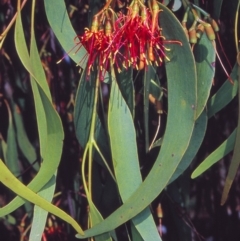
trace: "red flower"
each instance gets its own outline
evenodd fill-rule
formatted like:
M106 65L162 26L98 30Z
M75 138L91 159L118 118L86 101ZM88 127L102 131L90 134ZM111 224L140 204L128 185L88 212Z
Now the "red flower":
M158 66L162 64L163 58L167 58L165 51L164 42L169 42L181 44L179 41L166 41L164 37L161 34L161 29L158 23L159 15L160 11L158 2L155 0L152 1L151 11L139 0L134 0L128 8L126 16L121 13L117 15L112 9L108 8L109 4L94 17L91 29L86 28L84 35L79 37L79 47L84 46L88 52L87 69L87 77L96 67L99 72L100 79L103 80L106 71L108 71L111 59L113 64L117 67L119 72L123 68L129 68L130 66L137 69L143 69L149 64L155 63Z

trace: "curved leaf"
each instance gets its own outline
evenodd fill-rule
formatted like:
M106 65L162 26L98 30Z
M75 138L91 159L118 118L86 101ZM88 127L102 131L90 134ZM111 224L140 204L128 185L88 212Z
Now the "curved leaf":
M215 43L214 41L210 41L206 35L205 33L204 33L199 41L194 47L194 55L196 63L197 77L197 97L196 116L196 120L202 112L206 105L210 92L212 85L213 79L215 72L215 63L216 55L214 47Z
M234 145L236 138L236 128L228 138L227 140L226 140L213 152L195 169L191 176L191 178L195 178L197 177L210 168L210 167L221 159L233 150Z
M74 114L74 122L76 131L76 135L79 142L84 149L86 145L88 140L90 131L90 127L93 111L94 94L95 86L96 72L92 73L89 80L86 80L86 72L85 70L80 79L79 85L77 90L75 103Z
M38 206L35 205L34 207L33 218L32 222L31 231L29 235L29 240L36 241L41 241L42 239L42 235L44 231L46 223L48 212L44 210ZM48 201L51 202L54 194L56 184L55 175L50 180L38 194L43 198Z
M177 167L176 171L174 173L169 182L169 184L175 180L186 170L193 160L197 153L202 143L203 139L205 135L207 124L207 118L206 111L203 111L202 113L196 121L194 127L193 133L191 138L190 143L181 161Z
M171 61L166 64L166 68L168 80L168 116L166 130L160 152L154 165L146 179L144 181L129 199L119 208L101 223L86 231L84 236L80 235L77 235L78 238L83 238L100 234L114 229L121 224L134 217L150 204L153 200L166 186L180 161L185 153L190 141L194 125L195 110L191 107L196 105L196 73L193 56L190 47L180 23L172 13L165 7L162 4L161 7L164 11L160 15L161 26L166 39L177 39L181 41L184 46L175 45L171 45ZM187 91L190 89L194 91L191 92Z
M44 0L45 10L50 26L58 40L63 48L67 54L71 49L73 53L69 55L73 61L74 61L78 64L84 69L86 65L86 61L82 61L87 53L84 47L82 46L76 53L73 49L75 45L74 40L77 35L73 29L66 8L64 0L58 0L57 3L53 0Z
M132 80L133 72L132 68L127 68L129 69L123 69L119 74L117 70L115 73L117 82L118 82L119 88L121 91L122 95L126 102L133 116L134 116L135 101L134 92L134 86L132 81L129 80Z
M144 122L145 140L145 152L148 152L149 150L149 90L150 82L154 75L155 75L155 71L153 71L153 68L148 68L148 69L144 71L143 89L143 98L144 106L143 110L144 114Z
M114 170L121 198L124 202L135 192L142 182L138 157L136 140L136 136L135 129L131 113L121 93L115 78L114 70L112 70L111 76L112 78L111 91L109 103L108 119L108 123L110 140L112 155ZM131 220L141 236L145 240L161 240L157 230L149 208L147 208L140 213ZM127 80L131 82L131 79ZM139 220L143 220L140 223Z
M18 15L16 20L15 33L15 38L16 48L23 64L31 75L31 82L35 105L38 128L39 132L40 150L43 161L39 171L33 180L29 183L28 187L37 192L47 183L54 174L59 164L61 155L63 135L63 130L60 118L59 117L51 102L50 92L46 80L44 72L42 68L41 62L36 45L33 31L32 31L30 51L31 51L29 56L24 36L22 23L21 20L20 7L18 10ZM2 208L0 208L0 217L5 215L13 211L23 204L25 200L17 196L14 200Z
M33 146L30 142L26 133L22 117L21 112L17 104L13 103L12 104L14 121L16 128L16 135L17 141L19 148L28 161L37 172L39 169L39 163L33 163L36 161L37 157L36 151Z
M3 138L1 134L0 135L0 158L3 158L1 159L6 160L7 146L7 144Z
M228 104L236 95L238 91L237 71L237 65L235 65L231 73L231 78L234 82L234 84L231 84L228 79L225 82L217 92L216 94L212 96L212 98L208 101L207 106L207 110L208 118L212 117L215 114Z
M18 155L17 146L16 135L14 126L13 121L13 117L9 104L6 102L5 102L7 107L9 119L7 135L7 143L6 154L6 158L5 162L8 167L15 176L19 176L21 173L21 172L18 160Z
M39 196L19 181L9 170L4 164L0 158L0 180L4 185L23 198L35 204L36 205L62 219L73 226L74 229L79 233L84 234L84 233L81 228L75 220L70 216L62 210L56 206L55 206L41 197Z
M233 155L229 169L226 179L223 192L222 195L221 201L221 205L222 205L226 202L231 186L236 175L237 171L239 167L240 161L240 147L239 149L240 143L240 84L238 86L238 124L236 132L236 142L235 140ZM237 57L238 71L237 70L238 76L238 83L240 83L240 56L240 52L239 52Z

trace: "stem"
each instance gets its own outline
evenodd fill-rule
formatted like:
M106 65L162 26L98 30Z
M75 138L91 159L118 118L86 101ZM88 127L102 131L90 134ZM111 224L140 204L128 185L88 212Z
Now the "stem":
M235 18L235 37L236 51L239 52L238 36L238 20L239 14L240 4L240 0L238 2Z
M95 91L93 107L92 117L90 130L89 141L90 146L89 147L89 154L88 161L89 159L88 168L88 180L89 194L90 200L92 197L92 176L92 154L93 150L92 148L95 141L95 136L94 138L96 122L97 113L98 99L99 94L99 90L100 82L99 75L97 72L97 75L95 87Z
M14 23L16 19L17 15L17 11L14 16L6 28L3 32L4 33L0 34L0 50L2 46L6 36L10 29ZM21 5L20 7L20 0L18 0L18 8L22 9L26 3L27 1L28 0L24 0Z
M85 171L86 158L88 151L89 147L89 143L87 143L87 144L84 151L82 162L82 167L81 169L82 173L83 185L86 193L87 199L89 196L89 192L87 186L87 184L85 176L85 172L84 169Z
M191 5L196 9L202 13L205 17L210 17L210 14L203 10L203 9L192 3Z
M225 73L228 78L228 79L232 85L233 83L234 85L234 82L231 77L228 73L225 67L224 68L224 64L222 62L220 57L218 53L214 42L212 40L213 47L217 56L218 59Z
M32 0L32 4L31 15L31 38L34 33L34 29L35 17L34 19L35 13L34 15L35 10L35 6L36 0Z
M112 172L108 164L103 155L98 147L96 142L94 140L94 144L93 144L99 154L103 161L106 167L114 181L117 183L113 173Z
M110 5L112 1L113 0L108 0L102 10L99 11L95 16L101 15Z
M158 120L158 124L156 132L151 144L149 148L149 152L151 150L154 143L156 139L159 132L160 127L161 123L161 116L159 113Z

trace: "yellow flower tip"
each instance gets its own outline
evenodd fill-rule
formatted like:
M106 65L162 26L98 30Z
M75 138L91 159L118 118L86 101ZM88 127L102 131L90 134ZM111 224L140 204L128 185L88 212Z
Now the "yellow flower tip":
M55 63L57 64L61 63L63 59L63 58L59 60Z
M168 51L168 53L171 49L164 46L165 51Z
M170 60L166 55L165 58L167 61L171 61Z

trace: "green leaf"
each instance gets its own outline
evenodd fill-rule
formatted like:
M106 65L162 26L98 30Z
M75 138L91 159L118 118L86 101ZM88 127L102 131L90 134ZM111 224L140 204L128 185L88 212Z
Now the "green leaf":
M4 160L8 159L6 158L7 154L6 156L7 150L7 144L3 138L1 134L0 135L0 158L4 158L2 159Z
M18 11L18 15L16 20L15 33L15 37L16 49L23 64L31 75L31 83L33 92L39 135L40 149L40 153L43 160L39 171L33 180L29 183L28 187L34 191L37 192L47 183L54 174L59 164L61 155L63 135L63 130L60 118L53 106L50 97L50 92L46 83L46 79L42 67L39 55L37 51L33 31L31 38L31 55L29 55L24 36L20 11ZM17 197L4 207L0 209L0 217L5 215L13 211L23 204L25 200L19 197Z
M191 178L195 178L197 177L207 170L213 165L233 150L235 141L236 139L236 128L228 138L227 140L226 140L213 152L195 169L191 176Z
M177 167L176 171L174 173L169 182L170 183L177 179L188 167L191 163L195 157L202 143L203 139L205 135L207 124L207 118L206 111L203 111L202 113L196 121L194 127L193 133L191 138L190 143L182 159Z
M70 53L69 57L83 68L85 68L86 64L86 61L82 61L87 53L84 47L82 46L77 52L72 48L77 45L74 41L77 35L73 29L66 8L64 0L58 0L57 2L53 0L44 0L45 10L49 23L53 32L63 48L67 54L70 50L73 53Z
M9 122L8 122L7 141L6 158L5 162L8 167L12 172L15 176L19 176L21 173L21 172L18 160L18 154L16 136L15 129L13 123L13 118L11 110L9 105L6 101L6 105L8 110L8 116Z
M136 137L135 129L131 113L126 102L125 101L116 82L114 70L112 68L111 74L112 80L110 98L109 102L108 121L109 132L113 164L117 183L123 203L135 192L142 182L137 150ZM147 208L131 220L141 236L143 240L161 240L157 230L149 208ZM131 79L127 80L131 82Z
M89 198L88 200L90 211L91 218L92 224L93 226L102 221L103 221L103 218L98 210L94 204ZM95 236L95 241L112 241L112 240L109 233L106 233L99 235L96 237Z
M143 88L143 102L144 106L143 110L144 114L144 122L145 140L145 152L148 152L149 150L149 88L151 79L154 78L155 74L155 72L153 68L150 68L144 71Z
M237 65L235 65L231 73L231 78L234 82L234 84L231 84L229 80L226 80L225 82L217 92L216 94L212 96L212 98L208 101L207 106L207 110L208 118L210 118L219 111L227 105L236 95L238 91L237 71Z
M226 179L223 192L222 195L221 201L221 205L222 205L226 202L231 186L236 175L237 171L239 167L240 161L240 147L239 149L240 143L240 84L238 86L238 124L236 132L236 142L235 140L233 155L229 169ZM238 72L237 70L238 76L238 83L240 83L240 52L238 54Z
M17 223L16 218L11 215L6 215L8 216L4 217L5 222L7 222L7 224L16 225Z
M133 77L133 72L132 68L124 69L123 67L123 69L119 74L117 70L115 73L117 82L118 82L119 88L123 97L127 104L133 116L134 116L135 103L134 86L132 81L131 81Z
M44 231L48 212L44 210L38 206L35 205L34 207L34 211L32 223L31 230L29 237L29 240L34 241L41 241L42 239L42 235ZM56 182L56 176L55 174L43 188L42 190L38 192L38 196L39 195L46 200L50 202L51 202L54 194Z
M216 55L214 47L215 43L214 41L210 41L206 35L205 33L204 33L199 41L194 47L194 54L196 63L197 77L197 97L196 116L196 120L202 112L206 105L210 92L212 85L213 79L215 72L215 63Z
M73 226L74 229L79 233L83 234L83 232L81 228L75 220L70 216L62 210L56 206L55 206L41 197L39 196L30 189L23 184L16 178L14 176L10 171L4 164L0 158L0 180L4 185L23 198L31 202L45 210L49 212L62 219Z
M160 15L160 22L163 29L163 33L167 40L177 39L181 41L183 46L170 44L171 52L170 62L166 63L166 67L168 82L168 112L166 129L160 152L149 174L144 181L129 199L119 208L102 222L92 228L85 231L85 236L77 235L78 238L83 238L100 234L114 229L118 226L132 218L138 214L152 202L166 186L187 149L193 132L195 111L191 106L196 106L196 71L193 56L190 47L180 23L167 7L161 6L163 10ZM189 89L194 90L189 93Z
M20 109L16 103L12 103L13 115L14 121L16 128L16 135L17 141L19 148L28 161L36 171L38 171L40 166L39 167L39 163L35 162L37 160L37 156L36 151L33 146L30 142L26 133Z
M130 223L131 227L131 241L144 241L141 236L132 222Z
M81 77L76 95L75 105L74 112L74 122L76 131L76 135L79 142L84 149L86 145L89 137L91 120L92 118L93 107L95 88L96 71L92 73L89 80L86 80L86 72L85 70Z

